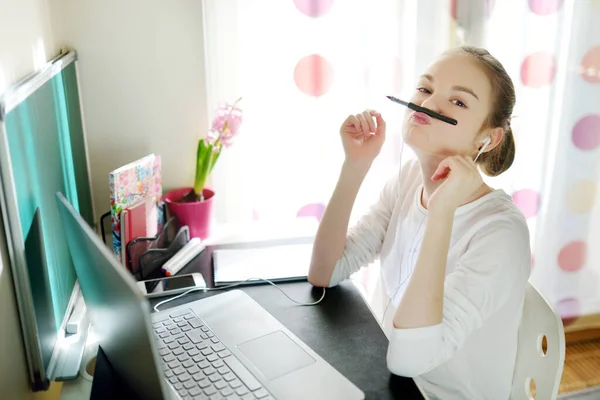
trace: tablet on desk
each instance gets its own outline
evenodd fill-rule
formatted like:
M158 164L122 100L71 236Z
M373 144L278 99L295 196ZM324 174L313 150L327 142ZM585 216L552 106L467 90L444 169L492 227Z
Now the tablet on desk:
M312 252L312 244L308 243L303 244L283 245L268 247L232 249L215 249L213 254L215 286L224 286L242 282L250 284L265 283L259 280L245 281L252 278L260 278L275 282L297 281L306 280Z

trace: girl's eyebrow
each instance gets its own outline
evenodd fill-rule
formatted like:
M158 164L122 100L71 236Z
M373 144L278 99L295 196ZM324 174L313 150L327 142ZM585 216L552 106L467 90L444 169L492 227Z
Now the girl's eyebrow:
M453 85L452 90L457 91L461 91L467 93L471 95L478 100L479 100L478 96L470 89L466 87L462 86L454 86Z
M464 92L469 94L479 101L479 99L475 92L469 88L462 86L453 86L451 89L454 91L459 91ZM420 77L429 80L432 84L434 81L434 77L428 74L425 74Z

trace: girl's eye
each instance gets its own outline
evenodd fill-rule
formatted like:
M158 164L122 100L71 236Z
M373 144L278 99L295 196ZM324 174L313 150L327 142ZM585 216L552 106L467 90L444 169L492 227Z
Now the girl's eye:
M466 108L466 105L462 102L459 100L452 100L452 103L460 107L462 107Z
M424 87L418 87L417 90L423 93L427 94L431 94L431 91L428 89Z

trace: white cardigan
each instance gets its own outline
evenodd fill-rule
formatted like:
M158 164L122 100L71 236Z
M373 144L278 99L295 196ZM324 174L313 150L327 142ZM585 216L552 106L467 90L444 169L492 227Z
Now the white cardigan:
M398 329L391 326L390 322L403 295L418 257L428 214L421 204L422 178L419 164L416 160L407 163L385 186L377 203L349 230L345 249L332 274L330 286L334 286L361 268L380 258L382 278L388 297L393 298L385 316L388 321L387 334L390 340L387 358L388 370L397 375L412 377L430 399L457 400L508 399L512 381L517 345L517 337L525 290L531 267L530 237L525 218L504 191L496 190L475 201L458 208L455 214L447 263L444 290L443 321L440 325L411 329Z

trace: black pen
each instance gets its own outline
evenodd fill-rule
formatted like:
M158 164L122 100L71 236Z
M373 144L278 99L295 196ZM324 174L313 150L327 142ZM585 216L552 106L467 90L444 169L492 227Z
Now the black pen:
M457 120L444 116L426 108L424 108L413 103L404 101L392 96L386 96L389 100L396 102L409 108L415 111L424 113L432 117L453 125L457 125Z

